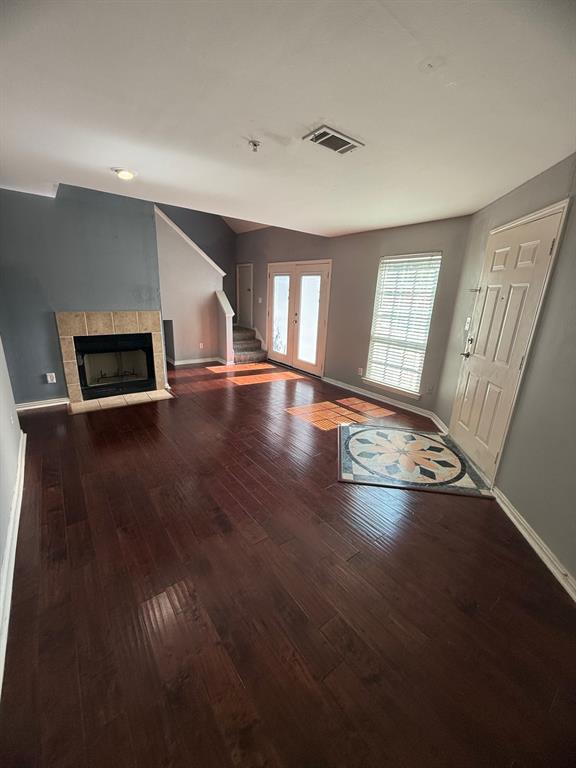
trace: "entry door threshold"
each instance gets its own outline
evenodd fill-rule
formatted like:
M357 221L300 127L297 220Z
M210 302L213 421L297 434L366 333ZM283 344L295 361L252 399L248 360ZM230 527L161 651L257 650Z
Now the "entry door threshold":
M303 374L320 381L322 380L322 376L317 374L313 374L309 372L287 364L279 362L269 358L267 358L267 362L273 365L285 368L285 369Z

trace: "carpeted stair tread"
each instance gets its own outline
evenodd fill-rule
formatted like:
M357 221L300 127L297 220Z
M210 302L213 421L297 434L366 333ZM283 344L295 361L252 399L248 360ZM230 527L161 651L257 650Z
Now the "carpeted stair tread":
M233 340L236 341L249 340L254 339L256 335L255 330L238 326L233 327Z
M266 353L262 348L262 342L256 338L256 331L252 328L245 328L239 325L235 325L233 329L234 359L234 363L260 363L266 359Z
M267 352L261 349L259 350L250 351L244 352L235 352L234 357L236 363L242 363L261 362L267 359Z
M261 349L261 342L256 339L250 339L246 340L236 340L233 342L234 350L239 352L248 351L255 351Z
M260 362L267 359L267 353L262 349L260 340L256 339L256 333L254 329L246 328L236 325L233 329L233 337L234 359L236 363L243 363Z

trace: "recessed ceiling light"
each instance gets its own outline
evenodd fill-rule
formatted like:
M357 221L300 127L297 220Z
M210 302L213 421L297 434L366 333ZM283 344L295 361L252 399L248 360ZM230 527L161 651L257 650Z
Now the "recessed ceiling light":
M119 168L113 168L111 169L121 180L128 181L133 180L138 173L131 171L127 169Z

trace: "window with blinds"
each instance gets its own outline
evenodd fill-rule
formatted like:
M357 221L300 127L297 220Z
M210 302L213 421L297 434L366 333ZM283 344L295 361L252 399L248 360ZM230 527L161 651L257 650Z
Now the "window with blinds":
M441 261L441 253L425 253L382 258L379 267L366 376L368 380L396 389L416 394L420 394L420 385L437 285Z

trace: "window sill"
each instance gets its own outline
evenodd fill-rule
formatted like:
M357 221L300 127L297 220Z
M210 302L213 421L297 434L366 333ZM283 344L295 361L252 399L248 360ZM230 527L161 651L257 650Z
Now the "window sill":
M421 393L415 393L400 389L395 388L370 379L363 376L361 377L363 381L371 385L389 392L393 394L399 395L413 400L421 400Z

